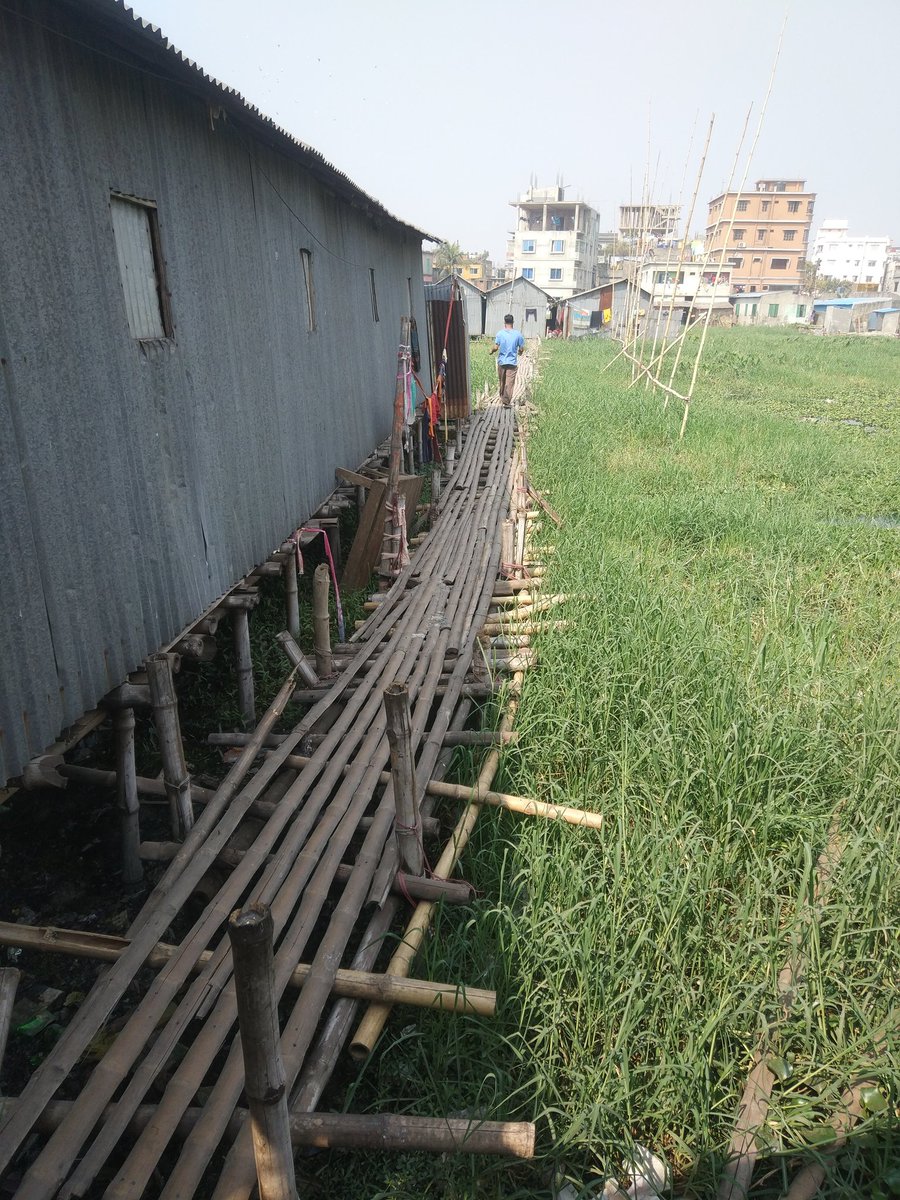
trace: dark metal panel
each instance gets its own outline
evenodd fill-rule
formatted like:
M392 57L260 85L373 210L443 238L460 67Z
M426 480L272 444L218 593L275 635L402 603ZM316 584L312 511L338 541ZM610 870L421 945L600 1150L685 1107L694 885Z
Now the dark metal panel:
M15 775L23 763L267 555L332 490L335 465L355 466L390 430L397 343L411 294L420 326L425 320L420 237L406 226L374 219L357 205L338 198L296 160L260 142L235 123L217 118L192 94L0 9L0 158L15 165L0 190L0 347L6 378L0 402L0 435L11 425L0 459L4 593L0 635L5 675L0 704L0 775ZM129 328L110 210L112 192L154 201L174 337L141 342ZM310 333L299 249L311 250L318 326ZM370 270L375 272L380 320L372 318Z
M466 311L456 286L449 289L451 299L429 299L430 342L433 358L433 373L437 375L445 347L447 355L446 378L444 392L444 408L446 416L451 419L467 419L471 412L469 347L466 323Z

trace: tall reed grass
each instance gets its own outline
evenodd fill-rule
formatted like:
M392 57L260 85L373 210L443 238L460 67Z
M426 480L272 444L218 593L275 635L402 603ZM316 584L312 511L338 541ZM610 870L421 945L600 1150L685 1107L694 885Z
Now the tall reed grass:
M900 1144L896 1131L900 904L900 706L897 604L900 530L871 522L898 514L900 346L887 340L814 338L807 334L734 330L712 334L686 440L678 442L679 413L616 368L600 373L613 350L598 342L554 343L545 349L529 443L531 475L565 519L551 534L549 590L566 593L568 628L541 636L539 669L528 677L519 717L520 742L505 756L503 788L605 813L602 834L486 812L463 870L483 890L470 911L444 911L419 970L499 989L502 1009L496 1022L397 1017L352 1101L538 1120L542 1161L531 1167L422 1159L346 1164L351 1176L382 1196L548 1196L554 1169L586 1185L617 1173L635 1141L666 1154L679 1195L712 1197L753 1053L765 1029L780 1071L752 1196L777 1196L849 1085L864 1075L878 1079L888 1109L870 1115L831 1166L826 1196L889 1195ZM818 858L834 824L840 856L827 892L809 920ZM793 949L805 962L789 1019L781 1022L777 975ZM872 1051L884 1030L888 1047Z

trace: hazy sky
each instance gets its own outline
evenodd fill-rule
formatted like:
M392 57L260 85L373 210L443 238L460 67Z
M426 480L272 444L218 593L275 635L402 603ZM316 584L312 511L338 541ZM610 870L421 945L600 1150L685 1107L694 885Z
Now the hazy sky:
M900 0L582 0L581 4L526 0L501 4L486 0L301 0L132 0L139 15L159 26L175 46L324 156L395 214L434 234L502 259L513 216L509 205L536 175L538 186L568 183L567 198L583 198L599 210L603 228L614 228L619 203L640 199L647 170L648 122L654 199L669 202L691 197L710 114L717 118L692 228L704 226L707 200L726 186L748 106L754 106L736 185L740 180L767 86L782 23L788 17L774 87L748 178L802 176L818 194L813 229L825 218L847 218L854 233L900 237L900 155L897 144L900 79Z

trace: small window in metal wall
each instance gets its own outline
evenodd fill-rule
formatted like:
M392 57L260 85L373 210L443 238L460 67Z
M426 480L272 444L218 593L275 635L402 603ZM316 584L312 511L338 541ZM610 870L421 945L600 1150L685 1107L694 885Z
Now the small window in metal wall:
M127 317L132 337L140 341L150 341L171 337L173 330L160 241L156 206L154 202L113 192L110 197L110 212Z
M303 273L307 306L308 324L308 331L313 333L316 329L316 312L315 293L312 270L312 252L306 249L300 249L300 256Z
M376 287L374 267L369 269L370 279L370 283L372 310L373 318L374 322L378 323L379 319Z

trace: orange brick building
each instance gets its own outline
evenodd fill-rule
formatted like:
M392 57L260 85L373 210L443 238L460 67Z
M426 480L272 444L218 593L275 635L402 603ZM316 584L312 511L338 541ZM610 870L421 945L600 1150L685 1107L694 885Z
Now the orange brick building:
M753 191L723 193L710 201L706 237L708 251L727 250L725 261L731 268L733 291L794 290L801 286L816 195L806 190L806 180L794 180L758 180Z

